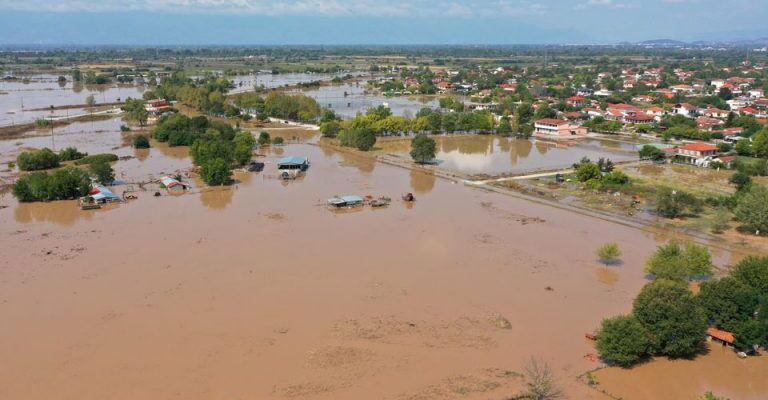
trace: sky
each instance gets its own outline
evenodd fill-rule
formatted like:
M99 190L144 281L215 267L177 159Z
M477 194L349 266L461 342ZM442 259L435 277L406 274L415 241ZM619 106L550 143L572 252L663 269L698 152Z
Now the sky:
M397 45L424 44L604 44L660 39L671 39L684 41L750 39L768 37L768 0L373 0L0 0L0 45L318 45L344 45L367 44Z

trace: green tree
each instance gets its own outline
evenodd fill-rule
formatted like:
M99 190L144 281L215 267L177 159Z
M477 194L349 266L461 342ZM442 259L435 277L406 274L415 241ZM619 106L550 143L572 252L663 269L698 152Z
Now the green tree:
M58 157L60 161L72 161L81 159L89 154L85 153L80 153L75 147L67 147L59 152Z
M741 171L738 171L732 175L729 179L729 183L733 184L739 192L752 184L752 180L751 176Z
M656 251L647 261L645 272L652 274L657 278L673 280L685 281L693 277L703 277L711 275L713 267L708 249L704 246L689 242L682 244L674 241L658 247Z
M698 302L704 310L709 321L726 330L733 331L746 321L752 319L759 305L758 291L730 275L718 280L708 281L701 284L700 291L696 297Z
M425 163L434 160L436 153L436 143L434 139L426 135L420 134L414 137L411 142L411 149L410 154L413 160L419 163Z
M85 102L86 100L86 104L88 107L92 107L96 105L96 101L94 95L90 94L92 95L87 96Z
M733 269L730 274L734 278L758 291L760 295L768 295L768 256L762 257L749 256L740 261Z
M617 262L621 258L622 254L617 243L606 243L601 246L597 249L596 253L601 262L607 265Z
M234 146L233 142L218 138L215 138L210 140L202 139L196 140L193 144L190 152L194 165L203 166L209 161L215 159L219 159L230 165L235 159L234 150Z
M244 165L251 160L252 154L257 142L253 135L249 132L244 131L240 131L235 134L235 136L233 140L234 144L233 154L234 160L238 165Z
M200 176L205 183L211 186L229 184L231 181L231 171L229 167L229 163L225 160L220 158L215 158L206 161L202 166Z
M706 333L707 325L705 313L698 305L685 283L663 279L658 279L644 286L634 302L633 313L649 332L651 336L652 350L657 353L675 358L693 356L701 350Z
M746 228L758 234L761 232L768 232L768 187L760 185L752 185L745 194L738 199L737 205L734 211L737 220L741 222Z
M322 136L329 138L334 138L338 135L342 128L342 126L340 122L336 120L332 120L325 122L321 123L319 130L320 130Z
M502 117L497 128L497 133L502 136L509 136L512 132L512 126L508 117L504 116L506 117Z
M667 188L662 188L658 190L656 197L656 210L658 214L666 218L676 218L684 216L687 213L696 213L701 211L701 201L696 198L692 195L683 191L678 191Z
M74 69L72 73L72 78L74 82L81 82L82 80L82 74L80 70L78 69Z
M764 158L768 158L768 130L764 129L752 136L752 151L756 157Z
M758 346L768 343L768 324L764 321L751 319L738 326L734 333L735 338L734 345L743 351L748 352L756 351Z
M63 200L64 199L74 199L86 195L90 189L90 179L87 173L79 169L71 167L67 167L55 171L51 174L44 172L34 172L30 174L24 175L17 179L12 188L13 195L21 202Z
M115 179L114 171L110 164L106 161L100 160L89 165L89 169L93 177L99 182L103 184L108 184L112 183Z
M655 161L663 161L666 157L663 151L654 146L648 145L644 145L639 151L639 155L640 159L647 159Z
M602 324L597 336L596 348L602 358L607 361L626 367L631 366L648 355L651 348L651 342L649 333L640 321L633 315L619 316L603 320Z

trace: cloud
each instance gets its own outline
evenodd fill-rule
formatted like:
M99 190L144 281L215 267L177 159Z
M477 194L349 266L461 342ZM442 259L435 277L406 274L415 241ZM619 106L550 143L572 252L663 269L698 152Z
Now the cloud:
M620 3L613 0L589 0L585 3L578 4L575 8L577 9L598 8L600 7L605 8L623 9L626 8L639 8L639 6L634 4Z

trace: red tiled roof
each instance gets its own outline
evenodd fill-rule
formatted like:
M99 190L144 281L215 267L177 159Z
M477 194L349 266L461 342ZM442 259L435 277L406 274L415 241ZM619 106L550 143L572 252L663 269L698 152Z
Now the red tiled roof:
M734 334L730 332L722 330L713 327L707 328L707 334L712 337L723 341L730 344L733 344L735 340Z
M581 96L572 96L567 99L567 101L576 102L585 100L585 98Z
M708 143L699 142L693 143L683 145L679 147L679 149L693 151L697 151L701 152L708 151L717 150L717 146Z

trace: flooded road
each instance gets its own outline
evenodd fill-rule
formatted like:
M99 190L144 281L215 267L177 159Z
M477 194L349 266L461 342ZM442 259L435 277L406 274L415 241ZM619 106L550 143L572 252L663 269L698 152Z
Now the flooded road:
M574 377L598 365L583 356L595 350L584 338L604 317L627 312L644 281L643 260L658 244L660 236L494 193L475 190L424 173L376 163L371 159L309 144L290 144L263 151L266 170L261 174L236 174L237 184L227 188L197 188L185 195L153 197L142 191L138 200L94 212L78 211L73 202L22 205L0 198L9 208L0 209L0 315L7 329L0 330L0 398L17 399L209 399L213 398L308 399L382 399L502 399L520 392L522 381L518 374L531 355L548 361L571 399L605 399L576 381ZM153 147L144 155L114 164L117 174L145 175L190 164L183 150ZM418 201L407 205L396 200L386 209L331 213L322 205L328 197L347 194L400 196L403 192L415 192ZM289 182L268 178L276 173L276 160L283 155L306 155L313 164L304 178ZM606 241L618 242L624 254L623 264L608 271L595 259L594 249ZM716 263L725 264L731 258L728 252L714 255ZM499 326L499 317L509 320L509 326Z
M595 161L602 157L610 159L615 162L637 159L636 153L629 151L631 145L595 139L584 139L576 144L569 144L530 139L520 139L506 138L493 135L459 135L455 136L433 136L437 143L437 159L441 168L471 175L496 175L568 168L582 158L587 157ZM380 140L375 146L382 152L409 158L411 139Z

